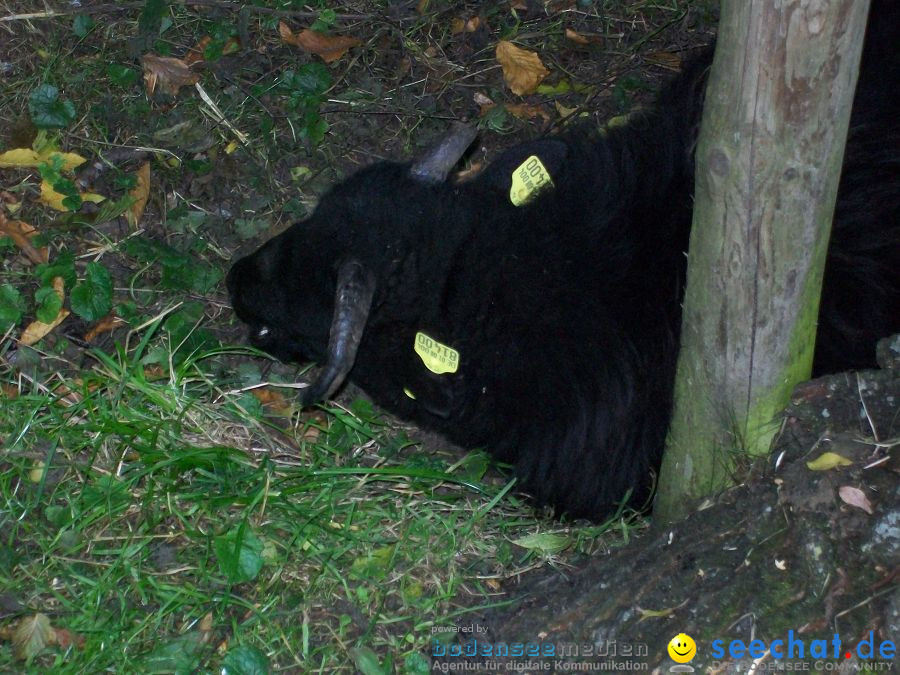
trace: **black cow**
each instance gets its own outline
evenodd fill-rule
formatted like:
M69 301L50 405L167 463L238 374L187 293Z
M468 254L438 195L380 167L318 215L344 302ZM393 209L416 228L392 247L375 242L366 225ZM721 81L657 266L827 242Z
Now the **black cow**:
M601 133L578 129L513 147L473 180L459 184L445 177L473 138L466 128L458 128L432 154L416 164L381 163L365 168L327 193L314 213L233 266L227 281L236 314L250 326L252 343L285 361L317 361L324 369L302 398L308 404L329 397L348 376L388 411L440 432L464 447L486 447L499 459L513 463L522 487L538 500L571 514L597 517L617 505L631 489L634 503L646 501L669 423L692 203L694 149L710 55L707 50L666 87L652 107ZM886 3L870 22L828 256L814 369L816 373L873 366L875 339L900 330L900 3Z

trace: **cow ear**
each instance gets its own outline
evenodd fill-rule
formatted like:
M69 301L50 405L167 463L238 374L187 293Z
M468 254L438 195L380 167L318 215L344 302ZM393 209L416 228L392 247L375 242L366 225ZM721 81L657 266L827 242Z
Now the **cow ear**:
M517 206L529 200L540 190L555 186L556 179L561 176L568 152L567 145L562 141L554 139L543 139L520 144L501 154L476 180L483 181L495 189L502 192Z

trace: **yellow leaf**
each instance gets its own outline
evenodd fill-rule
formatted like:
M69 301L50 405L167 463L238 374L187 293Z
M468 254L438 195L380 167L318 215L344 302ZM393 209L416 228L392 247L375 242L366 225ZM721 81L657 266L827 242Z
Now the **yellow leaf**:
M30 346L35 344L52 331L66 319L71 312L63 307L51 323L46 323L36 320L29 324L23 331L19 339L20 344Z
M71 211L62 203L66 196L54 190L52 186L44 180L41 184L41 193L39 201L52 208L59 211L66 212ZM97 203L104 201L105 197L95 193L79 193L82 200Z
M134 188L130 191L130 195L135 201L126 213L126 217L129 223L132 227L136 227L142 216L149 196L150 182L150 164L146 160L136 173L137 182Z
M30 482L35 483L40 483L44 475L45 466L46 466L44 462L40 460L37 460L29 471L28 476Z
M0 168L19 167L36 167L41 163L52 164L55 157L62 158L61 171L71 171L87 160L75 153L63 153L55 151L41 153L29 148L17 148L0 153Z
M806 463L809 469L815 471L826 471L841 466L851 466L854 462L838 454L830 452L826 452L815 459Z
M533 93L540 83L549 73L536 53L518 47L507 41L500 41L496 48L496 57L502 67L505 80L511 91L518 95L527 95Z
M23 331L19 339L19 343L29 346L35 344L52 331L70 315L70 311L62 307L52 322L46 323L37 320L28 325ZM54 277L52 284L53 288L59 298L64 301L64 281L62 277Z

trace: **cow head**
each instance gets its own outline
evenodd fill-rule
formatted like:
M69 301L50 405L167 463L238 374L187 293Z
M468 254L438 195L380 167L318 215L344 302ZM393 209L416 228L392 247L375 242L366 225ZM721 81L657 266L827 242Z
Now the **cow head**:
M388 216L403 204L395 194L389 194L371 177L381 171L418 187L442 183L475 137L473 128L457 124L439 144L411 166L383 165L361 172L325 195L310 219L297 223L262 246L258 251L237 261L227 276L227 287L236 315L249 326L251 344L284 361L316 361L323 365L318 378L301 396L304 405L332 396L352 369L382 272L377 261L393 245ZM397 193L396 180L390 191Z

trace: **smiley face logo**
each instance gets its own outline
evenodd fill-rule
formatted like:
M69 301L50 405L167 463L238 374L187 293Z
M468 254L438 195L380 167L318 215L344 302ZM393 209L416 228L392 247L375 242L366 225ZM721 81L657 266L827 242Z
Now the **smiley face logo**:
M696 654L696 645L693 639L688 635L684 633L679 633L668 643L668 653L671 659L677 663L681 664L689 662Z

